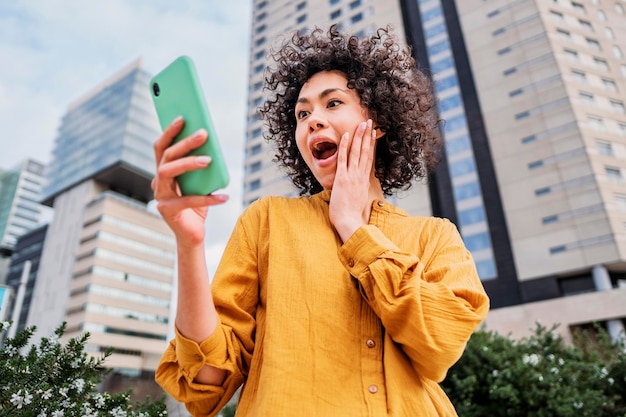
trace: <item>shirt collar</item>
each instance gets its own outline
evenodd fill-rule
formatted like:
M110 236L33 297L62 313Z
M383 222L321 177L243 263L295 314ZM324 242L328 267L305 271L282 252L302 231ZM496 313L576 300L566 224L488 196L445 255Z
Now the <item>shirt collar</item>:
M408 213L402 209L384 200L374 200L372 206L372 210L398 214L408 216ZM311 196L312 199L321 200L329 204L331 195L331 190L324 190L320 192Z

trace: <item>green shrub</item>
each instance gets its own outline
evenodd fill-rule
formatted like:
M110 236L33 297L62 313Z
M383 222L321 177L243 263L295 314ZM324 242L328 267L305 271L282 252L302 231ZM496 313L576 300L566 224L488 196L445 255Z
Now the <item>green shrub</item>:
M465 417L503 416L510 417L575 417L581 416L606 417L626 416L626 356L623 343L613 344L604 330L597 328L595 332L584 332L575 338L574 344L566 344L561 336L554 332L556 326L550 329L538 324L531 337L517 341L483 329L476 332L469 341L463 356L451 369L442 385L457 409L459 415Z
M84 349L89 336L88 332L70 340L64 345L59 342L65 331L65 323L55 331L53 336L41 339L40 343L27 346L35 328L29 328L16 334L14 338L6 340L0 351L0 416L41 417L158 417L167 415L164 399L152 402L148 397L145 402L131 403L130 392L111 394L98 392L96 388L108 371L102 370L102 365L111 352L106 353L100 358L89 357ZM0 326L0 334L10 326L10 322L2 322Z

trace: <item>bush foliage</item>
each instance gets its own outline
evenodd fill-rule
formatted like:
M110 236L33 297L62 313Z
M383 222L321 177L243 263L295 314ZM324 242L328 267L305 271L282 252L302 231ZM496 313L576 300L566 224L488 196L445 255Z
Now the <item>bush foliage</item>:
M531 336L517 341L482 329L473 334L462 357L451 369L442 385L457 409L459 416L468 417L578 417L582 416L605 417L626 416L626 354L623 343L613 344L606 332L598 327L590 331L583 332L576 337L573 344L568 344L555 332L556 326L550 329L538 324Z
M31 328L18 332L14 338L6 340L0 351L0 416L41 417L158 417L167 415L164 399L152 402L148 397L145 402L132 404L130 398L130 392L111 394L98 392L96 388L106 375L106 371L102 369L102 365L111 352L106 353L100 358L89 357L85 351L85 345L89 337L88 332L63 344L59 342L65 331L65 323L50 337L41 339L39 343L28 346L35 329ZM11 325L4 321L0 326L0 334Z

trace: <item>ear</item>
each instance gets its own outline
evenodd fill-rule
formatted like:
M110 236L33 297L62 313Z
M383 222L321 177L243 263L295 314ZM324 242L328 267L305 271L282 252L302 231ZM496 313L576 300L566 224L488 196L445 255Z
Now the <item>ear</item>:
M376 129L376 140L380 139L381 137L385 135L385 132L380 129L379 130L377 125L375 125L374 124L373 129Z

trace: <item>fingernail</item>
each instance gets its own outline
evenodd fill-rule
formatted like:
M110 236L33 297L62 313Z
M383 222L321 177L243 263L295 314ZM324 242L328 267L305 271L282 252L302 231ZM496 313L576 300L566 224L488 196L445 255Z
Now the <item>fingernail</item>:
M198 138L202 137L206 135L206 130L202 128L198 130L193 134L194 139L195 138Z
M208 165L211 161L211 157L209 156L198 156L196 159L197 163L201 165Z
M179 116L175 118L172 123L174 125L180 124L183 120L182 116Z
M373 120L369 119L367 121L367 127L370 128L372 127L372 121Z
M376 129L373 129L372 132L372 138L376 138Z
M362 122L360 125L361 130L362 129L366 129L367 125L367 123L366 122Z

